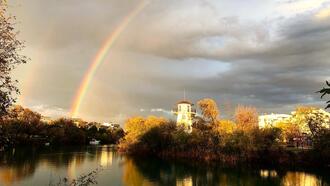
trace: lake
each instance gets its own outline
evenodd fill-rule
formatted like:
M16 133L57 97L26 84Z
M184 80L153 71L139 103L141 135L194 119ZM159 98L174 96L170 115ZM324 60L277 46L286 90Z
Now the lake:
M82 174L90 172L102 166L102 170L97 176L97 181L99 186L113 185L116 186L137 186L144 185L148 186L159 185L169 186L174 185L178 186L207 185L290 185L299 186L330 185L330 175L325 171L290 171L278 169L226 168L218 166L210 166L195 165L179 162L168 161L152 158L138 159L120 155L110 146L87 146L76 148L70 147L58 149L47 149L38 150L33 148L19 149L14 149L0 155L0 186L36 186L49 185L50 182L57 183L59 179L65 177L72 179Z

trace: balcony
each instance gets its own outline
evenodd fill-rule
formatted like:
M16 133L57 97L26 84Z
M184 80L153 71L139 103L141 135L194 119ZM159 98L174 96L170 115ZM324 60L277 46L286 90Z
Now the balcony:
M191 113L193 116L196 115L196 110L197 109L193 108L190 110L192 111L187 113ZM173 108L171 111L172 113L177 114L178 114L178 108Z

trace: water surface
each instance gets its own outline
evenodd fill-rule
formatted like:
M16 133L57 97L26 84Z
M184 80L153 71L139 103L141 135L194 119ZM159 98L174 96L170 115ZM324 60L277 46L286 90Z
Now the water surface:
M270 168L263 169L241 168L224 168L219 166L191 165L195 163L183 163L170 161L166 161L153 158L135 158L119 155L114 149L109 146L89 146L89 147L53 149L52 148L39 150L31 148L23 149L13 149L12 151L0 154L0 186L36 186L49 185L50 182L57 183L59 179L65 177L73 179L82 174L90 172L101 166L103 170L97 175L97 181L99 186L113 185L116 186L148 186L161 185L168 186L172 185L181 186L204 185L263 185L316 186L325 186L330 184L330 177L326 171L292 171Z

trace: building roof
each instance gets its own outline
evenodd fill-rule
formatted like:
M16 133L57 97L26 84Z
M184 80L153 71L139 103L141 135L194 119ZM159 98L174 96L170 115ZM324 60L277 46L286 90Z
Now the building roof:
M183 100L181 101L180 101L176 104L188 104L192 105L194 104L187 100Z

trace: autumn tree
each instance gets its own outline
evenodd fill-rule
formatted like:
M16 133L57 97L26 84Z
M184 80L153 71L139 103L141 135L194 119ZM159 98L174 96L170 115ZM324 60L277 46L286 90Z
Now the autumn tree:
M12 70L18 65L26 62L26 57L18 53L23 49L23 42L17 39L18 32L13 27L15 21L15 17L8 15L4 1L0 1L0 117L7 113L7 109L15 102L15 94L18 94L20 92L16 86L17 80L12 79L11 74Z
M282 131L281 133L281 137L284 142L288 142L293 141L294 138L301 136L301 130L298 124L289 120L284 120L282 121L276 122L275 127L278 128Z
M245 106L239 105L235 110L235 120L239 129L246 130L248 130L259 127L258 126L258 115L257 111L255 107Z
M150 116L146 119L140 116L136 116L138 117L133 117L128 119L125 124L124 129L126 134L122 141L121 140L120 147L123 151L127 149L131 146L133 146L139 142L140 142L141 137L147 132L153 128L161 126L168 122L167 120L161 117Z
M204 119L212 123L213 125L216 124L219 118L220 112L218 108L217 104L214 100L209 98L206 98L201 100L197 103L202 113Z
M233 133L236 128L236 125L233 121L229 120L221 120L217 122L214 128L214 130L220 134L229 134Z
M143 117L133 117L128 119L125 124L124 129L126 133L125 140L128 143L135 143L139 136L143 134L143 133L146 129L145 124L144 126L145 120Z
M23 108L23 107L19 105L14 105L16 106L13 106L9 109L8 114L9 120L15 120L20 121L26 124L39 124L41 117L42 116L38 113L31 110L27 108Z
M56 125L61 127L68 126L75 126L75 124L73 120L69 118L60 118L58 119L57 119L51 122L51 125Z
M147 129L155 127L160 126L166 123L167 121L166 119L162 117L150 116L145 120L145 124Z
M295 112L294 117L300 119L302 124L300 124L302 128L304 133L310 133L314 139L316 139L328 130L329 130L330 126L330 114L324 110L313 107L298 107Z
M125 124L124 129L126 133L125 140L129 142L129 143L133 143L137 141L141 135L151 128L158 126L166 122L167 121L163 118L159 118L154 116L150 116L146 119L142 117L138 116L139 117L134 117L127 120Z

